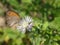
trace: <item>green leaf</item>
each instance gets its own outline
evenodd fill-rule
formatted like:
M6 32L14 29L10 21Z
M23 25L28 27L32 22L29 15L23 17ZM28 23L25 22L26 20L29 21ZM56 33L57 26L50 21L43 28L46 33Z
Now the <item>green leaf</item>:
M46 21L43 25L42 30L46 30L48 26L49 23Z
M19 7L19 3L15 0L9 0L6 2L10 3L10 5L18 9Z
M60 30L60 17L57 17L54 19L55 20L50 23L49 24L50 27L53 28Z
M31 3L33 1L31 0L22 0L22 3Z

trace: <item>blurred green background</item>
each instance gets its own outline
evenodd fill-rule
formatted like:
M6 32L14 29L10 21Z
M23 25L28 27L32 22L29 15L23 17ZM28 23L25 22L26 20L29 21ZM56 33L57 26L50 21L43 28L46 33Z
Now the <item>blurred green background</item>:
M22 33L17 31L16 29L15 31L13 30L8 28L3 30L3 32L0 28L0 45L60 45L60 0L0 0L0 4L1 2L0 7L0 15L4 15L5 10L3 9L6 7L8 8L6 9L11 9L17 12L21 17L28 16L28 15L32 17L34 21L34 27L33 27L31 32L29 32L26 34L22 34ZM2 5L3 3L4 7Z

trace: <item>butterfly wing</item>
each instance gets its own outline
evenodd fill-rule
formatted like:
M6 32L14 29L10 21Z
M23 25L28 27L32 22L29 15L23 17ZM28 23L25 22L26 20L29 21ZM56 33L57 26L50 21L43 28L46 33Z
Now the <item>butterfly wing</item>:
M6 16L7 25L11 27L15 25L16 23L17 25L20 20L20 17L16 12L12 11L7 11Z

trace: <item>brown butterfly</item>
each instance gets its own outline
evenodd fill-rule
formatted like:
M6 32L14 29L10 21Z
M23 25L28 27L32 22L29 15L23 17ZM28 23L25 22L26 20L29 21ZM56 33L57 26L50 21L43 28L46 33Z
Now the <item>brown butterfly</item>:
M9 9L6 13L6 21L8 26L14 29L15 27L16 29L16 25L17 27L19 20L20 22L20 17L18 13L14 11L10 10Z

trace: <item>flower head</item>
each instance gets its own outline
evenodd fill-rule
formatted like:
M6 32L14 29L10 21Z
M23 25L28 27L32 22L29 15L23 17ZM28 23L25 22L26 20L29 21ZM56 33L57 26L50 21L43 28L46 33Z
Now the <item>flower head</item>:
M24 34L26 31L30 31L32 29L33 23L33 19L29 16L27 16L21 20L20 21L18 26L17 27L18 30L23 32Z

